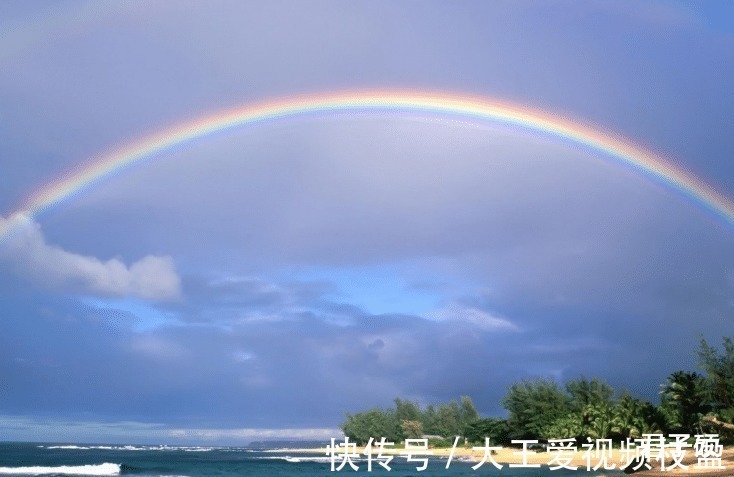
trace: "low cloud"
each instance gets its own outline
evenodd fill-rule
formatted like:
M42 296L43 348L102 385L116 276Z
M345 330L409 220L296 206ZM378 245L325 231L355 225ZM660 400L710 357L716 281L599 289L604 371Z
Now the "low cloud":
M451 304L438 310L426 314L426 318L440 322L459 322L468 324L479 328L486 331L520 331L516 325L507 319L501 318L482 310L473 307L469 307L458 304Z
M10 264L18 273L44 285L83 292L111 296L132 296L153 300L171 300L180 296L180 280L171 257L148 255L128 266L116 257L105 261L95 257L77 254L47 243L39 225L27 217L17 216L9 219L0 218L0 260Z

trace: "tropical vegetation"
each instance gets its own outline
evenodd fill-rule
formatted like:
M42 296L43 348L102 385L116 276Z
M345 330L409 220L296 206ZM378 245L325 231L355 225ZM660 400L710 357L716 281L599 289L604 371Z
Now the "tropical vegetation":
M510 385L502 402L509 415L506 419L480 417L470 397L462 396L457 400L423 408L416 402L395 398L394 408L370 410L347 415L341 429L353 441L364 445L371 438L399 442L409 438L428 438L433 446L451 445L457 435L467 443L482 443L487 436L495 444L508 444L513 439L552 439L573 437L585 442L586 438L608 438L617 441L653 433L717 433L725 440L734 440L734 337L724 337L722 349L718 349L701 339L698 355L703 373L680 370L672 372L661 385L659 405L634 396L627 390L617 391L608 383L598 378L580 377L561 385L550 379L525 380Z

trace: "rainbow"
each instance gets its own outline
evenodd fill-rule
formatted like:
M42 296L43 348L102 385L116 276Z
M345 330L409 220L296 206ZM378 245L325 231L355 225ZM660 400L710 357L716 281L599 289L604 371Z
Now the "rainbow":
M321 113L396 112L414 112L465 117L470 120L496 122L570 141L590 148L608 159L613 159L683 194L721 218L729 225L734 225L734 202L689 172L645 148L610 132L556 115L483 97L473 97L444 93L423 93L404 91L361 91L292 97L249 105L217 113L187 122L153 134L95 158L36 192L0 226L0 240L4 239L16 223L27 223L44 211L63 202L136 164L159 157L173 147L219 132L281 119Z

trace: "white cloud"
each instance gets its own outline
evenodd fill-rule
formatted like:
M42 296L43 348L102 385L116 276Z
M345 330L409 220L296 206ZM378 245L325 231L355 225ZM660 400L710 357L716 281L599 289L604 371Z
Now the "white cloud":
M453 321L466 323L484 330L509 331L519 331L519 328L509 320L495 316L485 311L476 308L468 307L458 304L450 304L448 306L426 314L426 318L436 321Z
M11 264L19 273L45 285L79 290L84 292L112 296L132 296L154 300L170 300L180 296L180 280L171 257L148 255L129 265L116 258L103 261L95 257L76 254L47 243L38 224L25 216L15 216L9 219L0 218L0 260Z

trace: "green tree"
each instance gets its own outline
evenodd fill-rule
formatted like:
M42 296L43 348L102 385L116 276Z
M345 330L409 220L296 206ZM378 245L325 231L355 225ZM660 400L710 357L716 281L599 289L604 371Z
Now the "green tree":
M656 424L661 420L650 403L633 397L628 391L624 391L619 399L615 408L615 414L613 424L613 432L619 435L622 439L634 437L640 437L645 433L652 428L657 428ZM658 429L647 433L659 432L663 430L662 429Z
M346 419L341 427L345 435L358 444L366 444L371 436L372 437L379 440L383 436L392 441L398 440L399 436L398 430L394 416L394 412L391 410L384 411L380 409L373 409L368 411L351 415L347 414Z
M566 384L566 389L570 396L570 401L571 409L580 412L584 411L590 405L612 404L612 397L614 393L613 387L604 381L597 378L593 378L588 381L583 375L581 378L570 381Z
M421 422L417 420L402 420L401 425L402 437L405 439L417 439L422 437L424 433L423 430L423 426Z
M585 436L597 438L607 438L612 431L614 415L612 397L615 390L606 382L597 378L589 380L583 376L578 379L570 381L566 384L566 389L569 395L571 412L576 414L581 424L581 434L566 437Z
M464 435L470 443L483 444L485 438L489 438L491 444L509 444L510 442L508 422L504 419L494 418L479 418L467 424Z
M438 419L437 426L438 434L444 437L452 437L461 434L461 410L459 404L453 399L449 404L441 404L438 409L437 415Z
M395 414L396 418L400 421L405 420L420 420L421 416L421 411L420 407L417 403L407 400L403 400L399 398L394 398L395 408Z
M663 384L661 407L668 412L671 417L671 424L674 429L692 433L700 431L697 427L702 417L708 410L705 395L705 386L703 377L694 372L676 371L667 378L667 383Z
M563 392L553 380L537 379L532 381L524 381L511 385L506 395L503 399L503 405L509 412L508 422L511 432L511 437L519 439L530 438L536 438L543 435L558 418L568 414L570 410L570 404L568 396Z
M479 419L479 415L470 397L468 396L460 396L460 434L466 436L466 431L469 424Z
M425 433L431 435L442 435L439 426L439 420L438 413L434 405L430 404L422 414L421 419Z
M707 343L705 339L701 339L700 347L698 353L700 360L699 365L707 372L707 385L708 397L715 410L719 411L734 408L734 337L723 337L723 352L721 353L715 348Z
M588 423L585 424L584 433L588 436L593 438L604 439L609 438L614 429L615 413L614 406L608 402L599 402L587 405L586 417L588 415Z
M394 398L395 408L393 415L395 422L395 427L399 428L398 436L398 440L402 440L408 438L415 438L405 434L403 431L403 422L408 421L421 423L421 436L422 434L421 411L420 407L417 403L399 398Z
M558 417L544 427L536 437L541 437L545 439L558 439L575 438L580 439L584 433L584 429L580 413L570 412L566 414Z
M662 433L670 429L669 428L666 423L667 422L660 407L656 407L647 401L642 401L639 420L637 421L637 425L640 435L649 434Z

